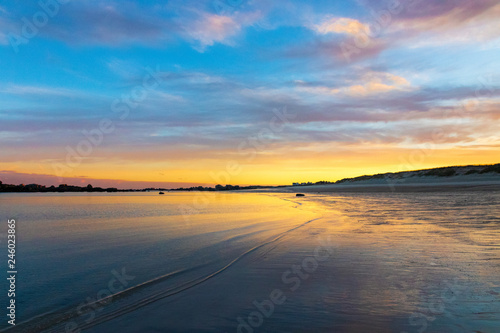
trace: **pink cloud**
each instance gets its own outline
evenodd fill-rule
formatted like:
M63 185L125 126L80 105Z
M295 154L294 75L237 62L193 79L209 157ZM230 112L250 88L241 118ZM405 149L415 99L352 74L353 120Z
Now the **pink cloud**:
M340 34L354 35L355 36L361 33L369 31L369 26L360 22L360 21L353 19L340 17L342 18L331 18L324 21L320 24L310 27L317 32L321 34L335 33Z
M408 17L404 17L398 20L389 29L390 32L401 32L419 37L420 41L417 45L452 43L477 43L499 38L500 24L498 18L500 15L500 4L495 4L490 1L476 2L470 1L460 3L454 7L436 6L434 10L430 10L425 16Z
M202 52L209 46L219 43L229 45L233 44L233 38L241 32L243 27L253 24L259 17L259 13L246 13L242 14L238 13L232 16L219 15L208 13L202 13L199 18L185 25L185 33L189 39L199 42L198 51Z
M298 90L316 94L337 95L339 94L353 96L365 96L389 92L392 91L407 91L414 88L407 79L390 73L380 72L368 72L363 75L359 79L345 86L341 87L330 88L325 86L316 86L312 87L306 86L299 86Z

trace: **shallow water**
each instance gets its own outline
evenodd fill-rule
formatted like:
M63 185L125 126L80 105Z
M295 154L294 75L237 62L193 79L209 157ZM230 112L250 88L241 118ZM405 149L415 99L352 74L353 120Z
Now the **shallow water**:
M78 332L177 332L181 331L266 332L499 332L500 323L500 192L468 192L455 193L390 193L314 195L298 198L290 194L220 193L168 193L162 197L154 193L86 194L0 194L0 210L5 218L17 218L18 253L18 323L25 321L8 332Z

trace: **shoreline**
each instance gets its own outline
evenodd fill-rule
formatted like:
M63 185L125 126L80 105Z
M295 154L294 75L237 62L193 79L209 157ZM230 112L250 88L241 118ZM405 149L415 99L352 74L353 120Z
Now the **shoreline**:
M242 191L237 192L254 192L293 193L330 193L343 192L366 193L385 193L392 192L396 193L417 192L427 192L472 191L500 191L500 181L486 181L484 182L447 182L425 183L412 183L396 184L392 183L378 184L338 184L316 185L294 186L279 188L266 189Z

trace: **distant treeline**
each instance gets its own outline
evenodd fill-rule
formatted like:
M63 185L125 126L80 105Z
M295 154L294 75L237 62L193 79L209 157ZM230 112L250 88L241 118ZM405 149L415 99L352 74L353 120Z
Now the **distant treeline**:
M0 192L116 192L120 191L116 188L108 188L94 187L90 184L84 187L62 184L57 187L53 186L47 187L43 185L35 184L30 184L26 185L22 184L18 185L4 184L0 180Z
M0 192L129 192L162 191L224 191L237 190L256 189L269 188L273 186L252 186L224 185L226 186L218 185L214 187L205 187L201 186L188 188L180 188L168 190L164 188L127 189L108 188L94 187L90 184L84 187L64 184L62 184L56 187L52 186L48 187L43 185L35 184L24 185L24 184L17 185L7 184L3 184L0 180Z
M227 185L223 186L221 185L217 185L214 187L204 187L202 186L186 188L180 188L170 190L172 191L231 191L240 190L257 189L274 188L281 187L285 187L285 185L279 186L255 186L257 185L251 186Z

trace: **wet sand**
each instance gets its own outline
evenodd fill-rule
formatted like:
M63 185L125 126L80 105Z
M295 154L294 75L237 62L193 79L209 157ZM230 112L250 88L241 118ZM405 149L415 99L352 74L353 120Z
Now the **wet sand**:
M465 181L439 182L406 182L378 183L374 184L359 182L348 184L307 185L303 186L294 186L261 190L253 190L253 192L281 192L285 193L289 192L304 193L338 193L342 192L365 193L376 193L429 192L450 192L473 191L500 191L500 181L477 181L473 182Z
M58 310L34 319L26 326L16 327L12 332L136 332L447 332L497 332L500 320L500 191L464 190L459 192L346 193L308 194L304 197L295 197L295 193L239 193L211 194L209 205L192 215L189 224L175 210L178 205L192 202L194 194L155 196L112 196L101 198L80 197L72 203L94 202L95 221L73 220L71 229L64 229L67 220L54 218L32 225L33 231L25 234L24 245L26 252L33 246L33 262L23 259L33 269L24 268L26 273L40 271L30 287L24 286L31 294L33 314L47 309ZM110 269L123 267L134 277L127 289L97 307L78 312L78 305L108 286ZM33 267L42 254L54 252L37 268ZM35 197L39 205L45 198ZM56 198L63 205L66 198ZM68 210L74 217L76 211Z
M125 332L133 332L146 322L149 331L196 332L467 332L495 332L500 323L500 264L499 194L488 195L475 191L460 194L444 193L402 194L310 195L305 198L296 198L292 195L277 195L295 205L299 217L301 211L320 213L320 217L302 225L250 254L218 277L184 293L90 329L89 332L104 332L117 326Z

